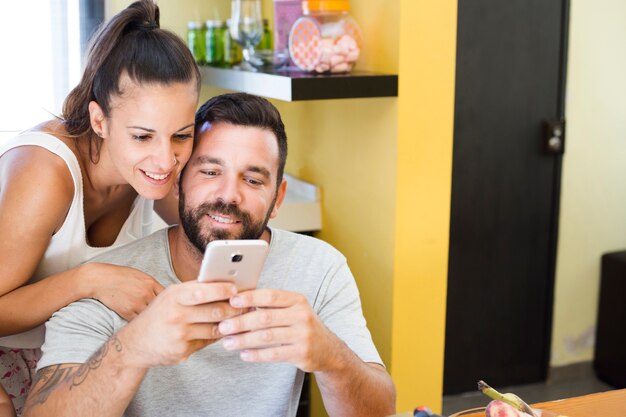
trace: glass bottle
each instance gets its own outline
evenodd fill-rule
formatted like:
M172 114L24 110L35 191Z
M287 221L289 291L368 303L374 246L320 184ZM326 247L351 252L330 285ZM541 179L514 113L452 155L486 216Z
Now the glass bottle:
M266 17L263 21L263 30L260 42L257 49L264 50L273 50L273 34L269 27L269 21Z
M206 54L205 35L206 27L203 22L189 21L187 25L187 44L195 59L197 63L202 65L206 63Z
M222 66L224 63L224 39L223 32L224 22L217 20L206 20L206 33L205 37L206 51L206 61L208 65L217 66Z

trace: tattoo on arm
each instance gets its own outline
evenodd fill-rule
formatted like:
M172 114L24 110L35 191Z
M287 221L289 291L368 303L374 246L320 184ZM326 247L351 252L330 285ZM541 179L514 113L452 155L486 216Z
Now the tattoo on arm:
M82 384L87 377L90 371L99 368L104 358L112 347L117 352L122 352L122 345L120 341L117 337L113 336L97 351L92 356L87 362L79 367L71 379L70 390L74 387Z
M98 369L111 348L118 352L122 352L122 346L121 341L114 336L101 347L92 356L87 362L79 366L55 365L44 368L37 373L33 386L33 390L29 396L27 402L30 406L39 405L45 403L48 398L56 388L64 384L68 384L70 390L82 384L86 379L90 371Z

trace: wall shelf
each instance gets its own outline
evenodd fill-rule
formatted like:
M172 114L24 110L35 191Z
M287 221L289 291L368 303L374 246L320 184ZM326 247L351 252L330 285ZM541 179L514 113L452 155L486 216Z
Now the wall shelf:
M252 72L206 66L201 66L201 71L204 84L285 101L295 101L350 98L391 97L397 97L398 91L398 76L393 74L384 74L360 71L354 71L349 74L339 74L321 75L289 70L280 70Z

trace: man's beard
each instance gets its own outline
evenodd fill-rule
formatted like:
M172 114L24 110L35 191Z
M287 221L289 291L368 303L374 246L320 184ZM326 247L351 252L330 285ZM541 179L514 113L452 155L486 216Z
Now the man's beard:
M181 188L179 195L179 204L180 222L189 241L203 254L207 244L214 240L251 239L259 239L265 230L276 200L276 195L264 219L255 222L249 213L240 209L236 204L227 204L220 200L213 202L206 202L195 208L188 210L185 206L185 195ZM237 234L220 228L209 228L208 235L204 235L200 225L202 218L207 216L208 213L228 216L232 216L240 222L241 228L241 232Z

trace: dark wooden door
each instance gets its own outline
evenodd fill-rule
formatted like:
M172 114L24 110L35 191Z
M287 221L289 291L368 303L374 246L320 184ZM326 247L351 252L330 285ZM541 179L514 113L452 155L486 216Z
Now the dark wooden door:
M550 345L561 163L561 155L544 152L543 120L558 120L563 117L568 5L567 0L459 0L453 169L444 379L444 395L475 390L477 380L482 379L495 387L545 380L547 373Z

